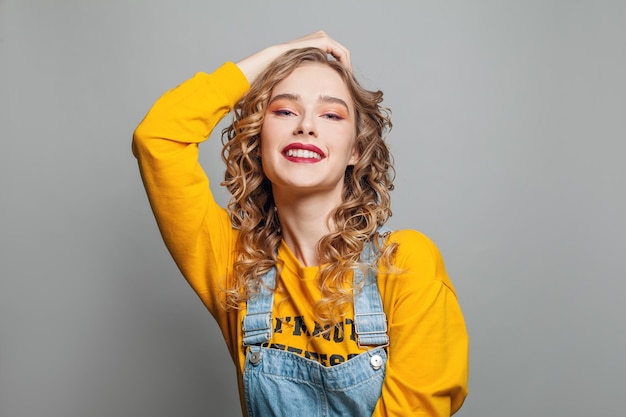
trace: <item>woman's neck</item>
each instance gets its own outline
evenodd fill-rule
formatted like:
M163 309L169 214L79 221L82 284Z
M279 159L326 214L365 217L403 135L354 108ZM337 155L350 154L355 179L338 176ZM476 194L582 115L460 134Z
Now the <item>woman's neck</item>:
M281 227L282 238L303 266L316 266L320 264L320 258L317 248L318 243L322 237L329 233L329 228L332 224L331 217L334 211L341 202L340 198L331 198L326 194L310 194L278 193L274 192L274 198Z

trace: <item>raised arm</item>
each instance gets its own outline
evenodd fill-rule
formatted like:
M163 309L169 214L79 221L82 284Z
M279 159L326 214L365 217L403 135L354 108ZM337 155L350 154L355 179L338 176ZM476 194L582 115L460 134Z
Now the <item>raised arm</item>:
M211 74L200 73L162 95L156 102L136 129L133 138L133 153L137 157L142 178L152 208L164 241L177 264L194 289L201 294L208 292L206 276L223 276L228 261L226 250L211 250L232 244L232 231L227 213L215 203L209 188L209 181L198 161L198 145L207 139L213 129L248 89L248 82L237 66L231 63L226 63Z
M185 277L210 309L214 312L215 300L210 297L215 288L215 280L222 278L232 263L235 234L232 229L228 213L217 205L210 191L208 179L198 161L198 145L206 139L217 124L245 94L249 86L271 61L290 49L311 46L324 50L349 67L350 61L348 50L321 31L291 41L268 47L234 64L229 62L210 74L202 72L162 95L153 106L136 129L133 136L133 154L137 157L143 182L165 244Z

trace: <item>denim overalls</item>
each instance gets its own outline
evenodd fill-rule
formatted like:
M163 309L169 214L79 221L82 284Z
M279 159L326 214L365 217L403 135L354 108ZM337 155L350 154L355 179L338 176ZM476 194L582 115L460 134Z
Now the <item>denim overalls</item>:
M273 293L270 289L275 287L276 269L274 268L263 277L264 285L259 294L248 301L246 315L243 321L243 344L248 347L243 376L246 405L249 417L269 417L273 416L296 417L348 416L353 417L370 416L381 394L387 357L385 348L389 343L386 318L377 285L375 268L369 268L363 289L354 296L354 314L355 330L359 347L370 349L347 361L331 367L326 367L317 362L291 352L266 347L271 337ZM375 259L373 245L365 244L361 259L368 266ZM357 269L354 273L354 284L362 283L364 279L362 271Z

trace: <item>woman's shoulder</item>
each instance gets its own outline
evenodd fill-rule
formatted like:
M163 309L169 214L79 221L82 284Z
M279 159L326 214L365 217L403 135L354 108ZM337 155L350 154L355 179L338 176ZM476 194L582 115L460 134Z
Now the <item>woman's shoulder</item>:
M417 275L423 279L429 277L436 281L440 281L451 289L454 289L447 275L442 256L438 247L430 237L419 231L411 229L402 229L392 231L388 238L388 243L394 243L398 244L393 261L394 268L403 272L399 275L406 276L412 276Z
M438 250L436 245L432 239L423 232L413 229L399 229L390 231L389 236L389 241L396 243L401 247L402 246L409 247L411 251L415 249L430 250Z

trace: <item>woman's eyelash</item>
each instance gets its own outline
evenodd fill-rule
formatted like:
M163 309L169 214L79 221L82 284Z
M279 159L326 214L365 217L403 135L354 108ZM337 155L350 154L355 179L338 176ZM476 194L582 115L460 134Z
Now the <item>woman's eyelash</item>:
M293 113L292 111L283 109L279 109L281 110L275 110L272 112L276 115L281 116L285 116L292 115Z
M277 116L290 116L295 114L293 111L285 109L281 109L277 110L273 110L272 113ZM326 113L321 115L321 117L332 120L341 120L345 119L341 115L333 113Z

